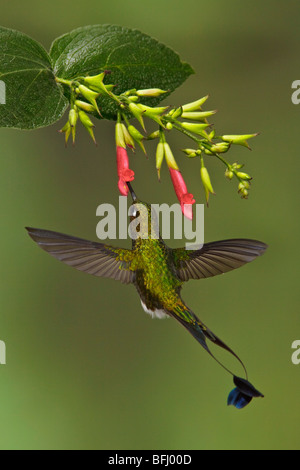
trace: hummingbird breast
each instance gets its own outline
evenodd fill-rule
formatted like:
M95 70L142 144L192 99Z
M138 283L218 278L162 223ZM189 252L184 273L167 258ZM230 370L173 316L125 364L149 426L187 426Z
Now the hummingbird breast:
M179 293L182 283L177 276L171 254L171 250L160 240L144 240L140 239L135 245L136 255L138 258L135 281L135 286L140 296L143 307L146 313L150 314L154 317L163 318L168 316L167 311L173 310L174 306L181 302Z

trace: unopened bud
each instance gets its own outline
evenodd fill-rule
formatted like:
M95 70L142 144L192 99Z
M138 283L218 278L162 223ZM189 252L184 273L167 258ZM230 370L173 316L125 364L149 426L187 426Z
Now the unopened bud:
M243 164L239 164L236 162L232 164L232 168L236 170L239 169L243 168L244 165Z
M238 187L238 192L241 196L243 199L247 199L249 193L248 190L243 183L240 183Z
M135 95L134 96L130 96L129 95L128 100L132 102L137 102L139 99L139 97Z
M71 128L71 130L73 142L74 145L76 133L76 126L78 118L78 111L73 108L72 108L69 113L69 121Z
M65 133L65 144L66 146L71 133L71 125L69 121L70 120L68 120L64 127L58 132L63 133Z
M226 142L220 142L215 144L210 147L211 152L216 153L225 153L229 150L230 146L230 143Z
M183 105L182 108L184 112L191 112L199 110L201 110L201 106L206 102L209 97L209 95L206 96L193 102Z
M210 125L203 123L204 124L200 124L184 122L182 124L181 122L181 127L184 129L199 135L204 135L204 130ZM207 136L205 133L205 137Z
M76 125L78 118L78 112L73 108L72 108L69 113L69 120L71 127L76 127Z
M143 142L144 136L132 125L128 125L128 131L131 136L138 144L146 155L146 151Z
M115 126L115 132L116 146L119 147L126 148L125 138L124 137L122 125L121 123L117 122Z
M184 119L188 119L207 123L207 119L206 118L211 116L215 114L217 112L215 109L214 111L200 112L183 112L181 116Z
M151 107L138 103L137 106L145 116L152 118L158 115L160 115L168 109L168 106L164 107Z
M133 150L134 150L135 146L134 141L128 130L124 124L122 122L121 125L125 142L125 144Z
M79 85L78 89L79 93L81 93L95 108L99 114L100 115L101 115L96 100L99 96L99 93L93 91L83 85Z
M103 80L108 72L102 72L101 74L94 76L89 77L85 77L84 81L88 86L90 89L101 94L107 94L111 95L111 90L113 89L114 85L104 85Z
M257 136L258 134L257 132L256 134L240 135L226 135L222 136L222 140L233 144L240 145L244 146L250 149L249 145L247 141L248 140Z
M158 138L159 138L160 134L160 131L158 130L156 131L155 131L146 137L148 141L149 140L152 140Z
M197 156L200 156L201 154L201 150L199 149L195 150L197 149L192 149L186 148L188 149L182 149L182 150L189 158L193 158Z
M251 176L243 172L237 172L237 176L242 179L245 180L251 180L252 178Z
M137 90L136 92L137 96L142 97L158 97L162 94L167 93L168 92L157 88L153 88L151 89L147 89Z
M84 126L87 130L95 144L96 144L95 136L94 135L93 128L95 127L93 123L89 117L84 111L80 110L79 111L79 116L80 120Z
M201 178L205 192L206 200L208 206L209 197L210 193L215 194L213 189L208 171L206 167L202 166L200 172Z
M163 142L159 142L157 146L156 153L156 167L158 175L158 179L160 180L160 171L164 157L164 144Z
M75 103L76 106L81 109L87 112L91 113L97 110L95 108L93 105L86 102L80 100L76 100Z
M179 170L179 168L177 164L171 149L168 143L166 142L163 143L164 147L164 153L168 167L173 169L175 170Z
M143 112L135 103L131 102L130 102L128 106L129 109L133 116L137 119L144 130L145 130L145 127L142 115L143 113Z
M88 76L84 78L84 82L90 87L94 87L98 89L100 91L101 89L100 84L104 83L103 82L103 80L106 74L107 73L103 72L95 76Z
M169 115L174 119L178 119L177 118L181 117L181 116L183 112L183 108L181 107L179 107L173 110L172 111L172 115L170 111Z
M234 172L228 168L227 168L225 172L225 176L228 180L232 180L233 176L234 176Z

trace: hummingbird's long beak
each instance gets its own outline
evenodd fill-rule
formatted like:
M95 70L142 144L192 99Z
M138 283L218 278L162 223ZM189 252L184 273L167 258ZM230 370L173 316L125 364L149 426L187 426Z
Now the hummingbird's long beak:
M134 203L135 201L136 203L137 199L136 195L132 187L130 182L127 182L127 185L131 194L131 196Z

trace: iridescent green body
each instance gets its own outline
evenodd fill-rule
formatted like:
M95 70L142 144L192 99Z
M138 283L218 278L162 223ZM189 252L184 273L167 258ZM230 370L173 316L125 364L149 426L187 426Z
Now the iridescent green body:
M180 292L183 282L179 279L174 262L174 251L165 244L160 235L157 216L149 204L136 200L132 207L133 211L135 215L130 217L132 222L138 216L138 238L134 239L132 245L130 268L135 272L135 279L134 283L142 302L149 311L163 310L167 313L177 310L181 312L181 316L187 320L193 321L187 308L180 297Z

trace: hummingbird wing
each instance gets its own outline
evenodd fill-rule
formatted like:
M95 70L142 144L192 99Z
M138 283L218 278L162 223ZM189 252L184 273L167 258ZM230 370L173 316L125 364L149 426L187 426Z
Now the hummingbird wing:
M89 241L79 238L51 231L32 228L26 228L31 238L45 251L62 262L79 270L96 276L115 279L120 281L125 284L133 283L135 276L134 271L130 270L130 263L132 258L132 254L131 250L117 248L97 242Z
M173 257L178 277L183 281L187 281L190 279L200 279L209 277L219 275L240 267L252 261L257 257L263 254L267 248L267 245L257 240L243 239L231 239L227 240L219 241L204 244L202 248L198 250L186 250L185 248L173 249Z

